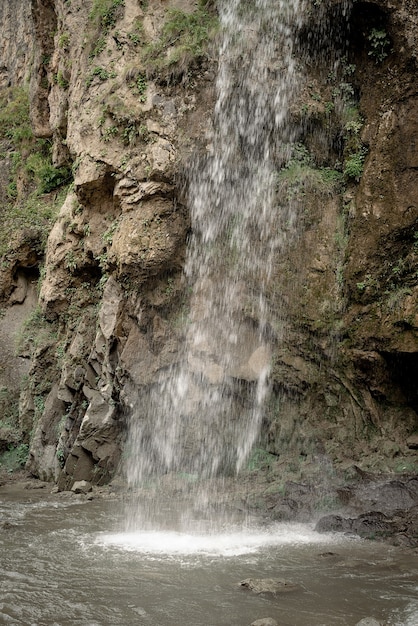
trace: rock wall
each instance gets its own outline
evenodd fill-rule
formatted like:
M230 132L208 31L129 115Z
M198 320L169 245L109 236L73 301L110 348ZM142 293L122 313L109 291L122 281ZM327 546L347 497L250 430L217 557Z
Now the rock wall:
M0 22L2 26L2 44L0 52L0 87L15 85L27 81L30 75L31 62L34 51L34 41L33 24L31 18L31 8L30 3L20 2L14 2L14 0L5 0L1 3L0 10Z
M14 15L25 38L33 34L35 45L33 60L11 46L4 49L1 62L6 85L31 73L31 119L36 136L53 141L54 166L71 166L75 177L50 234L45 258L34 259L42 275L39 297L45 327L53 330L31 351L29 379L21 394L20 421L22 435L31 444L27 468L42 479L56 481L63 490L82 479L104 484L119 468L127 424L138 415L153 382L179 359L179 346L183 339L190 299L181 276L190 225L185 184L188 166L209 145L216 70L216 47L210 44L216 15L212 3L196 3L191 0L102 2L75 0L30 1L31 20L27 19L28 3L20 2ZM417 301L418 204L416 179L417 157L417 87L416 78L418 10L415 1L381 0L348 4L330 0L311 13L300 38L300 54L306 66L306 82L292 107L291 119L298 131L296 152L278 177L277 203L292 198L300 234L278 258L268 294L276 316L269 329L275 349L271 376L272 396L263 424L262 445L277 456L288 450L306 459L326 458L339 467L351 463L377 469L416 468L417 396L415 380L418 368ZM200 10L208 38L192 50L181 46L183 33L164 40L164 24L173 18L172 8L187 16ZM334 43L329 49L320 33L326 23ZM0 10L1 24L9 24L8 2ZM6 287L2 295L7 308L13 305Z

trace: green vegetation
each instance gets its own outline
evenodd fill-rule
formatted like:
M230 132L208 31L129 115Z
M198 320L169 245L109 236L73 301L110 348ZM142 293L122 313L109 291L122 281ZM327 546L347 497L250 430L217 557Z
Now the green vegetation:
M278 177L279 187L285 185L288 197L303 196L305 192L313 190L321 194L329 194L341 189L343 178L341 172L327 167L319 168L315 167L312 156L304 145L300 143L295 143L292 148L292 155L283 169L279 172Z
M120 8L125 6L124 0L94 0L92 9L89 16L89 19L99 25L100 31L106 34L115 26Z
M54 77L54 82L60 87L64 89L67 89L69 85L68 81L64 76L63 72L60 69Z
M19 411L18 407L19 401L20 390L11 390L5 387L0 387L0 430L3 434L6 430L13 434L17 434Z
M139 141L146 143L152 141L152 135L140 117L127 108L125 103L116 96L108 100L107 104L103 107L102 112L98 121L98 127L101 128L101 138L106 142L115 137L120 138L125 146L130 146L134 145ZM125 167L129 157L126 155L122 158L121 167Z
M40 148L39 152L34 152L29 155L26 160L25 167L26 172L30 175L36 184L36 194L39 195L49 193L62 186L70 183L72 179L72 174L70 168L66 167L55 168L52 164L50 158L50 147L49 143L43 143L38 140L37 144Z
M147 83L145 76L143 74L139 73L135 80L130 82L129 86L139 97L139 101L142 103L146 102Z
M247 470L250 472L256 472L268 469L276 460L276 456L261 448L255 448L252 452L247 464Z
M56 326L47 320L44 316L40 307L38 305L28 316L24 322L16 342L16 350L18 354L27 353L33 353L41 346L51 340L56 340Z
M94 33L90 33L89 39L91 48L88 59L92 60L102 52L106 46L106 37L110 30L114 28L118 18L120 17L121 11L125 4L123 0L94 0L92 8L88 18L93 26Z
M344 167L343 172L346 180L353 180L358 183L363 173L365 160L368 152L361 140L361 132L364 124L364 120L360 115L357 107L352 105L346 107L344 113L345 120L344 133L345 144L344 157Z
M377 280L370 274L366 274L364 280L356 283L356 286L359 292L364 292L367 290L369 290L379 286Z
M105 49L106 45L106 39L103 35L97 39L97 40L94 46L89 55L89 58L92 59L97 56Z
M167 14L167 18L162 28L159 40L155 43L146 46L143 52L142 59L149 75L155 76L163 74L165 78L174 78L176 74L183 74L189 67L198 62L206 56L208 44L213 37L217 30L218 22L216 17L208 11L203 2L193 13L186 13L177 9L170 9Z
M103 241L106 246L111 246L113 241L114 234L115 234L118 228L120 223L120 219L118 218L114 220L113 221L107 230L103 233L102 238Z
M49 140L34 138L31 128L29 114L29 102L27 90L23 88L5 88L0 91L0 140L3 150L3 156L9 158L9 181L5 192L9 200L2 207L2 219L0 225L0 257L16 244L16 237L23 232L32 239L34 247L38 247L39 255L43 252L48 233L63 199L64 187L72 181L72 173L69 167L55 167L52 163L52 146ZM46 196L59 189L61 193Z
M22 439L19 430L19 401L20 389L9 389L3 386L0 390L0 443L1 447L0 462L0 468L10 472L20 469L25 465L28 454L28 445L18 442Z
M9 139L15 145L28 142L33 138L29 117L29 102L27 90L20 88L7 88L0 91L0 139Z
M88 88L92 84L93 80L97 77L102 81L106 81L110 78L115 78L117 74L113 71L108 71L105 67L95 66L89 73L86 79L86 84Z
M23 443L16 446L9 445L7 450L0 455L0 468L4 469L8 472L11 473L20 469L24 468L28 457L29 451L29 446Z
M358 151L348 156L345 161L344 166L344 175L347 179L351 179L359 182L363 172L365 159L366 159L367 151L366 147L361 147Z
M385 30L381 30L373 28L368 36L368 40L370 45L370 49L368 55L372 57L377 63L381 63L389 55L390 51L391 42L387 32Z
M145 42L145 36L143 26L141 21L137 19L134 23L133 28L128 34L128 38L131 45L135 47Z
M45 248L48 235L58 213L59 208L62 204L66 193L66 188L51 201L39 198L36 192L31 194L25 199L20 202L12 203L4 207L4 211L0 225L0 256L4 256L12 247L19 232L30 230L33 235L33 244L37 249L38 253L41 255Z
M58 46L63 50L66 51L69 49L70 39L69 33L65 32L60 35L58 42Z

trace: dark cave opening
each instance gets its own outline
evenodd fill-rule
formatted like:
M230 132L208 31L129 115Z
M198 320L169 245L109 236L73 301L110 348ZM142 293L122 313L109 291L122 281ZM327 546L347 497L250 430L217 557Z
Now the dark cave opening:
M380 55L387 56L392 46L392 43L389 32L389 15L383 10L375 4L371 2L357 2L353 6L350 16L348 26L348 39L349 55L351 59L369 58L371 62L375 62Z
M406 404L418 414L418 353L414 352L409 353L405 352L390 353L382 351L381 356L385 359L392 382L399 387L405 398Z

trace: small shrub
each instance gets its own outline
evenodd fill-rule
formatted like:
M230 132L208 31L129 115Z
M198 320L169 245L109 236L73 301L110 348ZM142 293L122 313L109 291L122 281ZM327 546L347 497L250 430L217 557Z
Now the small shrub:
M292 153L290 158L284 168L279 172L278 177L279 187L285 190L288 197L303 196L306 191L314 191L321 194L328 194L336 191L341 188L343 177L340 171L326 167L322 168L316 168L313 159L307 148L302 143L296 143L292 148Z
M128 38L131 44L136 47L138 45L144 42L145 38L144 31L142 23L138 20L135 20L134 24L134 28L132 31L128 33Z
M37 190L38 194L50 193L52 191L63 185L68 184L72 179L72 173L70 169L66 167L56 168L51 164L49 156L44 156L43 154L35 152L27 158L25 167L27 172L32 175L37 185Z
M9 445L8 449L4 453L0 455L0 466L6 470L11 473L19 470L23 468L26 464L29 453L29 446L23 443L17 446Z
M114 77L115 76L111 73L105 68L98 66L96 66L88 75L86 79L86 85L89 87L93 81L95 77L98 77L101 81L105 81L109 79L110 77Z
M90 20L99 22L100 30L106 34L115 26L119 9L125 5L124 0L94 0L92 9L89 16Z
M106 45L106 40L104 36L100 36L97 40L92 50L89 55L89 58L92 59L97 56L105 49Z
M391 42L389 37L386 31L373 28L368 36L368 40L370 44L370 49L368 55L375 59L376 63L381 63L389 55Z
M367 149L365 147L361 147L358 151L348 156L345 161L344 165L344 169L343 173L346 179L354 181L359 182L364 170L364 164L366 157L367 153Z

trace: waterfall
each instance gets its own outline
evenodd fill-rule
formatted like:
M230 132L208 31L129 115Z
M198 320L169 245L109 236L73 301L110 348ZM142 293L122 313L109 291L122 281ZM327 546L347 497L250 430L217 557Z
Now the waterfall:
M268 294L272 281L275 255L286 244L295 222L292 207L277 203L277 170L287 158L292 137L288 122L289 106L300 81L294 54L295 36L303 15L302 0L220 0L218 4L220 27L219 69L216 84L217 98L213 116L213 128L205 156L196 157L188 169L188 198L192 228L184 273L192 294L189 323L180 364L165 373L135 417L130 435L131 453L127 462L127 472L130 483L137 486L150 477L171 473L188 477L189 482L211 478L220 474L234 474L242 468L257 438L269 388L268 381L272 347L272 332ZM275 328L276 341L280 330Z

